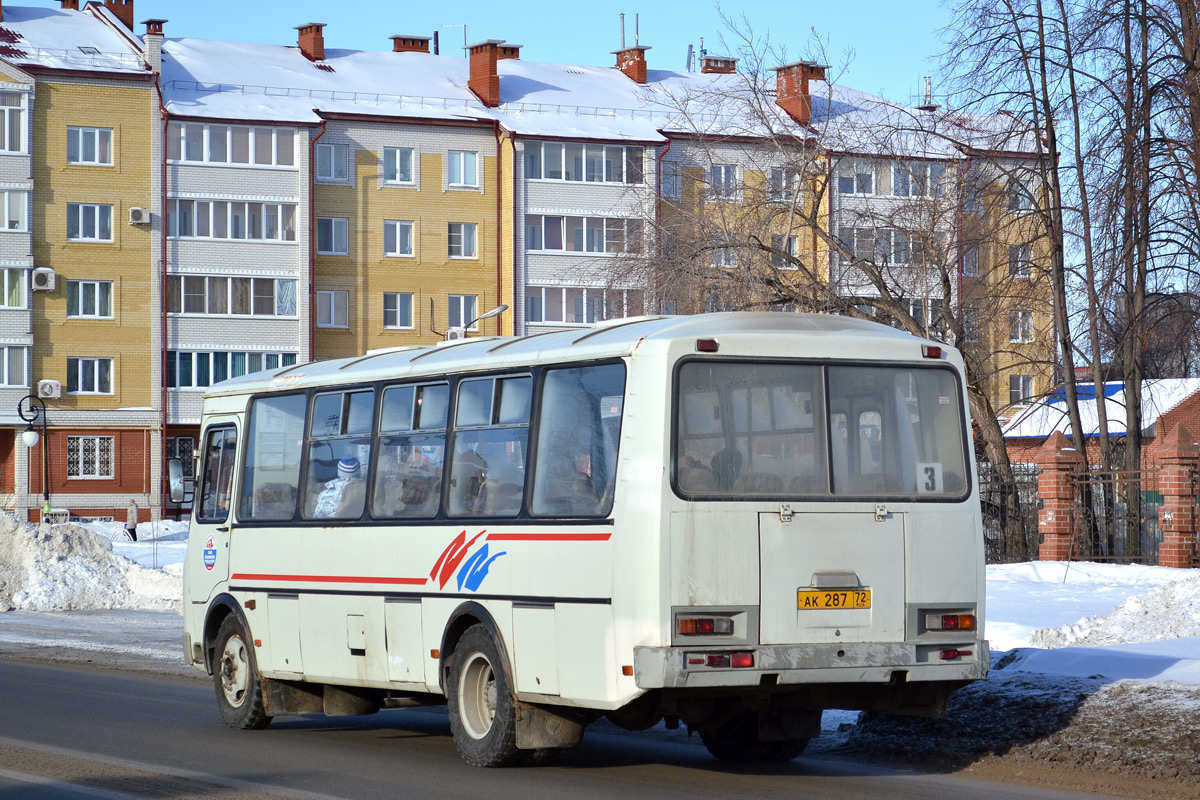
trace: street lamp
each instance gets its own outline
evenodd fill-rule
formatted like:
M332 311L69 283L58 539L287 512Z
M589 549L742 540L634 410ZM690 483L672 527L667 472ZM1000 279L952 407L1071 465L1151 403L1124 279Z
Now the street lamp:
M478 322L487 319L495 317L508 310L509 306L504 303L467 322L463 325L459 326L451 326L448 330L445 338L449 341L462 339L466 337L466 331Z
M21 435L22 442L31 450L39 442L39 435L33 424L40 420L42 429L41 438L43 442L43 516L51 512L49 487L48 442L46 408L44 401L36 395L31 394L22 398L18 403L17 412L20 418L28 424L27 428Z

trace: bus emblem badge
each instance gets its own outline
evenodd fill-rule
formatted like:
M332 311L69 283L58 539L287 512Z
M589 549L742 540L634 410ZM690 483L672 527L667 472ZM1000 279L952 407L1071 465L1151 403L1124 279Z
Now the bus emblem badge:
M212 571L215 565L217 558L217 552L214 539L211 535L207 540L203 552L203 560L206 570Z

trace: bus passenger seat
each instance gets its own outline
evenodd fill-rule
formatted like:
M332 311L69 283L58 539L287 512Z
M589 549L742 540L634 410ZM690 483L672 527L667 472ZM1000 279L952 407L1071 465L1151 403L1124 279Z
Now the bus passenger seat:
M781 493L783 489L783 479L775 473L750 471L738 477L733 483L732 490L737 493L757 494L768 493Z
M820 475L810 474L797 476L791 481L790 488L790 493L801 495L824 494L828 493L825 476Z

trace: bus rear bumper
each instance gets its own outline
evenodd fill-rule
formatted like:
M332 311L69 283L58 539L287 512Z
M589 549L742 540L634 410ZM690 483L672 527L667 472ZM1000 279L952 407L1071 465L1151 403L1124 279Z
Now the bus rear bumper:
M639 689L709 688L844 683L871 683L969 681L986 678L990 664L989 649L986 640L952 643L864 643L761 646L737 650L708 647L636 647L634 654L634 678ZM729 659L719 657L751 653L751 665L744 667L729 666Z

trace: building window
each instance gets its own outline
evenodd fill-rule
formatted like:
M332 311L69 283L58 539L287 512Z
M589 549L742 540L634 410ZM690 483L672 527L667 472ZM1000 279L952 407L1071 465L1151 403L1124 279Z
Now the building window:
M23 232L27 230L27 212L28 192L17 190L0 191L0 214L3 214L3 220L4 230L16 232Z
M0 91L0 151L11 152L24 152L24 94L17 92L10 92Z
M478 187L477 163L478 157L476 152L466 151L448 151L448 182L450 186Z
M296 208L294 204L172 199L167 201L167 229L169 237L277 241L295 241Z
M962 259L962 274L966 276L977 276L979 273L979 253L978 246L974 245L965 246Z
M1008 248L1009 264L1009 277L1026 278L1032 277L1032 245L1015 245Z
M583 252L600 253L642 253L644 222L638 219L536 215L526 215L525 228L526 232L525 245L527 251Z
M68 436L67 441L67 473L69 478L111 479L114 475L113 465L114 437L108 436Z
M384 180L388 183L400 183L409 184L414 183L413 170L413 148L383 148Z
M771 246L774 251L771 255L772 266L779 269L787 269L791 270L798 269L798 237L794 235L782 235L772 234L771 239Z
M384 256L413 256L413 221L390 221L384 220Z
M980 339L979 309L973 307L963 308L963 328L964 340L969 343L978 343Z
M916 163L894 162L892 166L892 195L904 197L942 196L944 189L943 180L945 168L943 164L922 162Z
M249 316L295 316L297 312L296 297L296 281L291 279L257 278L192 275L168 275L165 307L168 313L184 314Z
M72 241L91 241L112 242L112 205L67 203L67 240Z
M734 268L737 264L736 254L733 248L725 247L720 247L710 250L710 266L717 268Z
M322 180L346 181L348 174L348 147L343 144L316 144L316 178Z
M100 128L68 126L67 133L67 164L76 164L112 166L113 162L112 155L112 128Z
M344 328L348 327L348 291L317 291L317 321L318 327L329 327Z
M2 268L0 274L0 308L24 308L26 304L25 278L26 270L18 268Z
M448 255L452 258L477 258L476 243L476 223L448 223Z
M837 184L839 194L856 194L869 195L874 193L874 166L869 160L859 159L846 159L839 162L838 169Z
M1033 397L1033 378L1029 375L1014 374L1009 376L1009 405L1020 405L1025 403Z
M1015 214L1029 211L1032 207L1032 196L1029 184L1025 181L1011 180L1008 184L1006 192L1006 211L1011 214Z
M178 458L181 463L183 477L189 479L194 478L194 458L196 442L195 437L185 436L169 437L164 440L164 459Z
M551 287L529 286L526 290L526 322L530 324L575 325L593 324L602 320L638 316L644 313L643 294L640 290L631 290L578 287Z
M172 350L167 352L167 388L172 389L204 388L225 380L264 370L269 370L295 365L297 357L295 353L281 352L205 351L201 352Z
M87 281L67 280L67 317L72 318L86 318L109 319L113 318L112 307L112 281Z
M769 184L770 200L774 202L791 202L795 200L802 188L801 174L796 168L772 167L769 172Z
M167 160L201 163L265 166L295 166L295 129L248 126L170 122L167 133Z
M68 394L112 394L112 358L67 358Z
M348 254L348 219L341 218L318 217L317 222L317 253L343 255Z
M682 193L682 164L677 161L662 161L660 177L661 183L661 193L664 198L680 201Z
M27 348L16 346L0 347L0 385L26 387L28 383L26 372L27 356Z
M477 315L477 307L476 296L470 295L457 295L451 294L448 299L448 325L452 328L464 327L465 323L471 323L467 330L478 330L475 322Z
M391 329L413 329L413 320L412 307L413 297L412 293L385 292L383 296L383 309L384 327Z
M1010 313L1010 330L1009 341L1012 343L1029 343L1033 341L1033 315L1031 311L1025 310L1018 310Z
M737 190L737 170L734 165L724 164L715 164L710 167L709 174L709 199L731 200L736 198Z
M645 179L643 166L644 148L640 146L632 146L562 143L558 142L527 142L525 149L525 177L529 180L556 180L634 184L643 184Z

